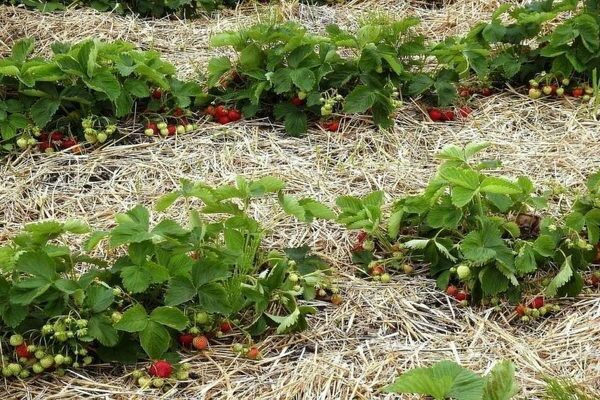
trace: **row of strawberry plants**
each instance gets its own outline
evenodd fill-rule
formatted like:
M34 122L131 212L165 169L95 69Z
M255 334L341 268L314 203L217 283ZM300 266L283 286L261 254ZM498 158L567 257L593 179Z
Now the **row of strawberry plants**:
M435 98L441 107L458 102L459 110L431 108L428 116L436 122L468 117L471 111L468 105L473 96L490 94L497 83L530 84L530 97L571 95L589 102L592 96L599 100L596 71L599 63L600 31L595 4L588 0L580 12L562 22L548 35L540 35L545 23L573 9L579 2L532 4L522 7L504 5L494 14L492 22L477 24L466 37L445 39L442 43L429 44L413 29L420 22L412 17L397 22L380 16L367 19L355 33L345 31L336 26L328 26L325 35L311 34L297 24L257 25L241 31L220 33L212 38L213 46L231 46L239 53L234 60L224 56L210 60L204 83L175 79L175 68L160 59L157 53L137 50L131 45L121 42L86 41L73 45L55 43L50 59L31 57L34 42L27 39L17 42L10 57L0 60L0 131L5 149L16 143L22 149L36 144L43 151L77 146L77 140L103 144L115 131L117 119L135 116L146 122L145 133L149 136L190 132L195 128L187 119L190 106L206 106L205 113L223 125L243 117L267 116L283 121L287 132L295 136L306 132L309 120L320 119L323 129L336 132L341 124L333 115L371 112L375 124L385 128L393 125L393 114L406 96L422 96L431 104ZM509 11L516 22L504 23L500 18ZM536 41L536 45L523 45L525 41Z
M429 116L436 121L454 120L456 116L465 117L472 111L466 105L473 95L490 95L495 88L507 84L531 86L530 95L534 99L546 95L571 95L589 102L598 89L595 72L600 66L600 19L598 2L589 0L577 11L580 1L535 2L522 6L504 4L495 11L490 22L477 24L464 37L449 37L438 43L428 43L425 37L414 33L419 21L412 17L397 22L381 17L369 18L354 34L334 25L328 26L324 35L310 33L294 22L277 25L261 24L239 31L225 32L212 38L212 45L233 47L238 53L235 58L223 57L214 58L209 64L208 88L216 103L236 103L247 117L258 115L284 120L287 132L296 135L306 132L308 118L329 120L332 113L371 113L375 124L384 128L392 125L392 115L401 104L399 96L423 96L430 103L436 102L443 107L456 103L463 107L457 112L432 108ZM545 34L550 24L568 13L574 13Z
M284 333L303 329L307 326L306 316L317 311L314 307L301 304L297 299L321 299L338 305L342 297L331 282L329 266L306 247L282 249L266 249L262 242L268 231L250 216L255 202L277 192L282 204L296 203L295 214L302 210L301 220L309 222L315 217L326 218L335 216L326 207L311 199L299 200L282 193L284 183L272 176L255 181L237 180L235 185L210 186L184 181L180 190L167 194L158 201L156 211L166 210L182 196L190 208L195 199L201 200L202 207L190 209L189 226L185 227L173 220L164 217L152 224L149 209L139 206L115 217L116 226L108 231L96 231L87 236L84 253L74 251L69 245L73 235L88 234L89 228L75 219L62 223L52 221L30 224L8 244L0 248L0 324L4 337L2 342L2 375L24 377L50 370L62 375L65 369L88 365L96 360L130 362L146 356L156 361L145 374L137 373L140 385L162 386L171 379L188 377L185 366L173 367L175 348L205 350L211 341L228 341L222 336L235 330L244 334L245 342L233 343L233 350L254 360L261 355L251 339L271 332ZM105 241L110 254L122 254L115 261L93 257L89 252Z
M251 183L239 177L236 184L215 187L183 181L181 189L161 197L155 209L162 212L183 196L189 206L192 199L200 199L204 206L191 212L189 228L167 218L151 224L149 211L141 205L116 217L116 228L92 233L84 244L87 253L106 240L111 252L124 254L114 262L71 250L65 233L86 234L88 227L76 221L31 224L8 245L0 248L0 314L4 332L13 331L14 360L9 360L11 351L3 351L3 374L25 377L33 373L92 363L95 356L106 361L134 362L143 354L157 361L147 373L159 377L155 387L164 385L163 378L186 377L187 370L172 368L174 336L182 347L202 350L234 327L246 335L247 343L233 343L233 351L255 359L260 352L251 339L275 329L278 334L307 327L306 315L317 311L298 302L298 298L327 300L337 305L343 300L330 276L328 265L305 247L280 251L263 249L262 242L266 230L249 215L254 200L275 192L284 212L308 223L316 219L332 219L352 230L361 230L352 254L360 275L387 283L395 271L411 274L421 270L437 281L438 287L464 305L492 305L506 311L509 304L524 323L558 310L546 300L560 296L575 296L583 290L591 263L600 261L600 172L588 177L587 193L580 196L569 210L561 210L556 217L544 212L547 193L539 193L527 177L510 180L485 171L500 166L495 161L475 162L471 158L488 145L484 143L447 147L439 154L445 162L422 194L396 200L385 218L382 191L362 197L342 196L336 200L338 212L312 199L299 199L283 193L284 182L270 176ZM155 382L141 371L137 378L142 386ZM599 272L590 275L590 284L600 286Z
M44 12L52 12L65 10L70 7L90 7L101 12L106 12L108 11L120 14L132 13L146 17L161 17L165 16L190 17L194 17L205 14L228 8L234 8L243 1L239 0L125 0L121 1L115 0L80 0L75 3L70 0L9 0L8 4L17 5L23 5ZM306 0L305 3L316 4L326 3L329 1L315 0ZM268 2L269 0L262 0L259 2Z
M389 272L414 273L417 267L425 266L430 276L436 279L438 287L464 305L468 303L490 305L501 311L503 305L516 305L515 312L524 322L559 311L560 307L548 303L547 299L559 296L577 296L586 284L585 274L589 273L588 282L591 286L600 286L600 273L589 270L593 263L600 263L600 172L591 175L587 182L587 193L580 195L569 210L559 210L558 217L546 212L548 198L557 193L536 191L530 179L524 176L511 180L487 172L500 166L498 161L475 162L472 157L487 147L487 142L464 147L448 146L438 156L444 161L422 194L404 197L394 202L386 219L383 214L383 192L375 192L364 197L343 196L336 202L341 211L338 220L349 229L360 230L352 254L361 274L385 282L390 280Z
M143 118L168 113L171 124L184 126L188 132L194 128L187 120L184 110L192 105L196 98L203 96L200 85L195 82L185 82L176 78L174 65L161 60L157 52L138 50L131 44L120 41L110 42L88 40L75 44L54 43L52 47L53 54L49 58L33 57L34 41L30 39L23 39L14 44L11 55L0 60L0 143L4 149L10 149L15 143L21 148L37 145L42 150L74 147L84 139L90 143L103 143L116 132L118 119L135 116Z

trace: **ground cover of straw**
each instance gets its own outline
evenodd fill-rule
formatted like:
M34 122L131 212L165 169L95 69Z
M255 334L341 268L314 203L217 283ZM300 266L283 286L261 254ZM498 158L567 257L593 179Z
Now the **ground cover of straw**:
M150 142L142 138L141 124L129 123L121 128L134 138L134 144L111 146L82 155L60 154L49 156L26 153L0 163L0 244L19 230L24 223L50 218L82 217L98 230L112 225L113 213L125 211L139 202L149 205L183 178L219 183L232 181L237 174L256 178L270 173L286 179L290 192L317 198L331 204L341 194L361 195L380 188L392 197L422 189L438 165L434 156L445 144L487 139L495 145L485 156L500 158L505 164L500 172L512 176L527 174L539 185L550 186L557 182L578 191L588 174L600 168L600 125L583 106L569 101L534 101L510 91L478 101L469 121L444 124L425 122L422 105L413 101L399 112L395 127L389 132L374 131L365 117L342 120L342 134L313 130L302 140L282 136L282 128L264 121L243 122L223 127L198 119L199 129L188 136ZM47 376L26 381L1 382L1 398L95 398L302 399L398 399L377 391L407 368L426 365L447 358L485 373L497 359L512 359L517 366L522 399L539 399L547 376L568 376L600 398L600 296L597 292L559 301L564 310L556 317L523 327L511 322L509 309L502 316L485 310L459 309L421 275L396 277L391 284L384 285L355 278L348 251L354 238L334 223L317 223L307 227L296 223L267 204L260 204L255 215L270 227L278 226L269 237L269 244L284 246L310 244L333 265L346 301L338 307L316 301L320 311L310 322L310 329L294 336L271 336L260 344L265 357L259 363L234 358L227 338L203 355L185 355L198 377L166 392L141 391L126 374L132 369L106 364L83 370L69 370L64 378ZM0 55L5 55L14 41L23 36L35 36L43 54L54 40L77 40L89 37L129 40L146 49L156 49L177 66L181 77L194 77L218 50L208 48L208 38L215 32L273 18L300 20L315 31L332 22L351 27L367 12L380 7L397 16L418 15L425 21L421 29L432 38L466 31L472 22L484 18L498 6L498 2L460 0L440 8L424 8L422 3L390 2L381 1L329 7L309 7L286 3L274 7L248 6L211 19L143 21L135 18L77 10L51 16L0 5ZM572 195L557 199L554 210L570 205Z

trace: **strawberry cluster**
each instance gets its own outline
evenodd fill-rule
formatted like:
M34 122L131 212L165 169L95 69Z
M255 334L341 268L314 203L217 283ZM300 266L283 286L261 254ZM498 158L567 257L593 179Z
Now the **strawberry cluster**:
M38 148L41 152L50 153L56 150L75 148L78 144L77 139L70 137L66 137L62 132L58 131L54 131L50 133L41 132L38 138L38 142L37 144Z
M325 121L321 123L321 125L326 131L333 132L337 132L339 129L339 120L331 120L329 121Z
M472 109L467 106L463 106L455 110L451 109L429 108L427 112L431 120L435 122L444 122L453 121L457 118L466 118L472 113Z
M237 121L241 119L241 115L240 111L235 108L227 108L223 105L211 106L206 107L205 112L206 115L210 115L215 121L222 125Z

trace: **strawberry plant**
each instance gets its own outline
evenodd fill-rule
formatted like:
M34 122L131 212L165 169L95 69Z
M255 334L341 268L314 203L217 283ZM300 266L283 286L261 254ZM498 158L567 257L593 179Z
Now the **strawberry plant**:
M239 2L236 0L127 0L123 1L111 0L85 0L87 1L77 1L76 6L87 6L103 12L108 11L119 13L133 13L151 17L160 17L173 14L184 16L193 16L203 12L212 12L227 7L234 7ZM60 10L64 10L73 5L73 1L63 0L10 0L9 3L16 4L20 4L46 12L50 12Z
M383 392L401 394L419 394L429 396L436 400L454 399L459 400L509 400L518 393L518 387L515 381L515 367L512 362L504 361L495 364L491 371L486 376L481 376L451 361L442 361L428 368L417 368L410 370L403 374L393 383L383 388Z
M12 140L24 139L18 145L23 148L30 144L31 136L39 136L44 129L61 131L64 135L69 131L73 136L87 139L91 142L102 142L115 132L114 119L126 117L135 109L156 112L166 107L190 107L194 97L201 95L200 88L192 82L181 82L174 77L175 71L173 66L161 60L156 52L138 51L130 44L123 42L104 43L96 40L90 40L72 45L56 43L52 46L54 53L50 60L31 56L35 46L32 39L24 39L14 44L11 56L0 61L0 127L0 136L6 148L10 148ZM156 92L159 87L164 93L160 96L151 96L152 91ZM95 121L100 125L92 126Z
M490 161L475 163L471 158L489 144L469 144L464 148L449 146L438 155L444 161L436 175L421 195L404 197L393 204L391 214L386 223L382 212L383 192L375 192L362 198L347 196L338 197L337 204L341 211L338 220L351 229L360 229L363 233L358 244L354 248L354 260L363 266L363 272L373 276L381 275L387 270L402 270L406 273L413 273L412 265L426 265L431 275L436 278L438 287L461 301L469 299L474 302L504 296L517 304L523 292L543 293L550 298L559 295L575 295L581 291L583 284L582 271L586 270L597 252L596 246L599 241L599 174L592 175L588 182L588 194L579 198L570 212L557 219L542 214L547 204L544 196L538 196L531 181L525 176L512 180L486 173L487 169L499 167L499 163ZM537 270L550 276L541 283L534 278Z
M315 308L301 304L298 300L327 297L319 292L337 293L337 289L331 285L328 266L322 259L310 253L307 247L285 249L281 251L264 249L261 244L266 231L258 222L249 216L251 203L274 192L285 211L308 222L315 216L330 218L334 216L328 208L312 199L297 199L281 192L284 183L272 176L254 181L238 178L236 185L209 186L184 181L180 190L167 194L158 201L157 210L165 210L182 196L188 205L195 199L202 201L202 207L191 211L189 226L185 227L170 219L163 218L153 223L148 209L138 205L124 214L115 215L116 225L112 230L91 233L85 245L86 252L91 251L103 241L123 255L114 261L95 258L68 248L69 234L88 235L89 227L77 221L58 222L51 221L28 225L10 243L0 248L0 325L4 332L16 332L8 343L1 339L4 354L15 353L15 363L3 364L8 375L21 376L22 369L36 374L51 369L87 365L98 359L109 361L132 362L145 355L156 360L164 359L173 360L171 353L178 341L184 349L204 350L212 337L240 331L249 337L262 335L271 330L283 333L307 328L307 314L316 312ZM157 361L149 374L161 379L176 374L167 361ZM254 348L248 356L255 359L259 352Z
M328 26L326 36L312 35L297 24L287 23L273 26L260 24L238 32L226 32L214 36L210 42L216 47L231 46L238 52L238 57L233 61L227 57L214 58L209 62L207 85L216 103L233 103L239 106L245 117L272 116L276 119L284 121L286 131L292 135L299 135L306 132L309 118L328 118L334 112L357 113L371 111L375 124L388 128L392 122L390 116L400 103L396 99L399 95L399 87L406 79L406 74L412 62L408 56L418 53L423 39L411 35L410 28L418 22L414 18L395 22L374 20L368 21L354 34L343 31L338 26Z

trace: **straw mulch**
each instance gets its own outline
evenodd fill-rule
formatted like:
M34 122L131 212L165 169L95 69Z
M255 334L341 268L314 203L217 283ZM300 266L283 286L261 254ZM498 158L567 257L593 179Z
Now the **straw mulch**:
M438 165L435 155L445 144L487 139L495 145L484 156L500 158L505 164L500 172L512 176L527 174L542 188L560 184L576 192L590 172L600 169L600 125L585 107L571 101L532 101L514 91L477 101L474 114L467 121L444 124L427 123L419 103L410 103L398 114L395 127L387 133L372 129L367 117L342 120L342 133L331 134L316 129L300 140L283 136L281 127L264 121L242 122L225 128L200 120L198 131L183 137L152 141L142 138L140 124L121 127L134 138L134 144L108 147L82 155L60 154L49 156L25 153L0 164L0 243L18 231L24 223L49 218L82 217L98 230L112 225L112 216L139 203L151 205L159 196L176 187L180 177L217 184L232 181L237 174L250 178L273 174L286 180L290 193L315 197L331 205L340 194L365 194L372 190L384 189L390 198L422 189ZM515 323L508 308L501 316L486 309L459 309L434 287L434 282L421 276L398 276L391 284L382 285L355 278L348 251L354 238L334 223L319 222L307 227L284 216L270 201L258 204L254 214L273 230L267 243L278 247L310 244L332 264L346 300L339 308L318 301L319 313L311 319L310 330L291 336L271 336L260 344L265 359L255 362L234 358L227 337L205 354L189 356L197 378L164 393L139 390L121 366L100 365L92 369L71 371L63 378L46 377L25 382L4 382L2 398L100 398L295 399L398 399L377 391L406 369L450 358L481 373L488 371L496 360L511 359L517 366L522 399L540 399L546 375L567 377L587 388L593 398L600 398L600 296L597 292L559 301L564 310L555 317L523 327ZM499 3L460 0L441 8L425 8L420 2L353 2L350 6L308 7L285 3L271 8L247 6L211 19L142 21L134 18L77 10L50 16L8 7L0 7L0 54L6 54L11 44L21 36L35 36L43 54L51 42L86 38L123 39L160 51L168 60L176 64L182 77L193 77L217 50L208 48L208 38L213 32L274 17L301 20L315 30L332 21L351 27L363 15L379 6L398 16L417 13L427 22L420 28L433 37L466 30L472 22L486 17ZM574 198L565 194L554 208L568 207Z

